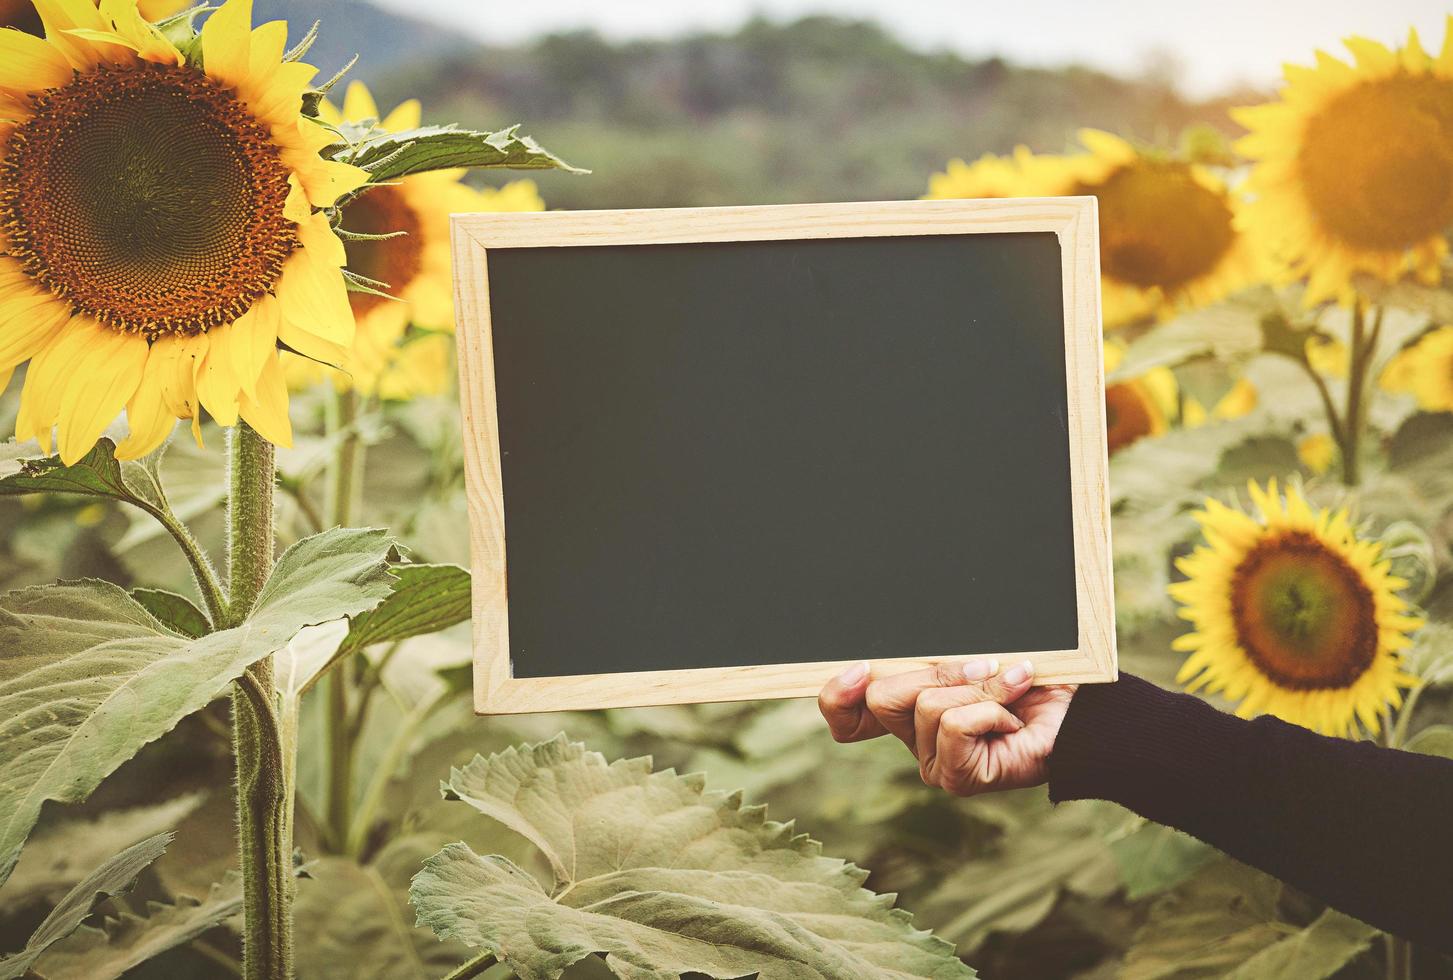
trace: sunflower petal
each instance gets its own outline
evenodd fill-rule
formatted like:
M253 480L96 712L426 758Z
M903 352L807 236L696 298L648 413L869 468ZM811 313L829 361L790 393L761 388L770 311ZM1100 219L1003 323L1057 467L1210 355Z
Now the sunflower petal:
M201 31L204 67L208 76L234 88L247 79L251 50L252 0L227 0L222 6L209 15Z
M260 434L275 445L286 448L292 446L292 433L288 410L288 393L283 372L278 355L268 360L259 378L255 398L243 394L240 404L240 416Z
M75 463L91 449L109 424L115 420L136 392L143 376L148 350L147 342L140 337L97 327L89 340L82 360L70 365L71 377L62 395L57 422L60 458L68 465Z
M355 79L348 84L341 113L346 121L356 123L371 119L378 120L380 115L375 101L363 82Z
M40 38L15 30L0 30L0 89L18 93L30 92L63 85L72 79L72 66L56 46Z

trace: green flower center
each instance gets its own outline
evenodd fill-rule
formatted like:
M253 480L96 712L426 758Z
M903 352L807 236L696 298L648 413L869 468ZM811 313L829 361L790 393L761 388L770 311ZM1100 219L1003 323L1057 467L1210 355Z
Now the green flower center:
M1379 640L1374 599L1369 586L1348 562L1309 531L1287 531L1262 541L1243 558L1234 573L1231 592L1232 610L1239 645L1262 673L1282 687L1303 690L1350 687L1375 661Z

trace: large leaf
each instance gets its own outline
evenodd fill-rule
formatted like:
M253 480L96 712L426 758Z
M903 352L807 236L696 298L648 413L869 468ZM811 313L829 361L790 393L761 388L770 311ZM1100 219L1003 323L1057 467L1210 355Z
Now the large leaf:
M176 904L149 903L144 917L125 911L119 918L106 920L100 928L82 926L74 934L44 953L34 971L46 980L116 980L135 967L160 954L189 942L240 914L243 908L243 887L241 878L234 873L213 887L203 901L184 898Z
M299 542L283 554L245 623L195 640L168 629L117 585L89 580L32 588L0 596L0 838L0 884L7 878L45 800L76 802L86 797L116 767L221 693L248 666L282 647L302 627L369 609L389 593L393 580L386 563L393 547L383 531L335 529Z
M298 932L309 938L297 948L299 980L435 980L468 956L470 950L458 943L441 943L430 930L414 924L407 897L409 877L440 843L436 838L420 836L395 839L367 865L342 857L324 857L310 864L308 878L300 882L296 907Z
M1112 842L1110 846L1128 897L1133 900L1163 892L1182 883L1219 856L1219 852L1209 845L1171 828L1147 821L1130 833Z
M1285 921L1278 910L1283 886L1271 877L1229 860L1206 867L1186 885L1158 901L1127 953L1120 975L1124 980L1189 980L1207 978L1314 980L1330 976L1368 947L1376 931L1339 913L1328 911L1306 927Z
M65 466L58 456L33 456L39 449L34 443L19 444L12 440L0 452L0 496L12 496L46 492L108 497L147 506L159 504L159 490L153 472L141 461L121 462L115 459L113 441L102 437L88 453L74 464Z
M1088 801L1059 805L1044 818L1016 832L1006 834L999 849L985 857L964 863L947 875L920 908L920 914L941 935L971 950L995 931L1022 932L1039 925L1061 895L1067 892L1102 900L1119 888L1117 869L1107 842L1128 818L1107 805Z
M566 163L538 144L533 138L519 133L518 125L494 132L479 132L447 125L423 127L394 133L378 133L342 151L339 158L370 171L372 182L389 181L423 171L459 168L503 168L523 170L557 169L573 173L587 173Z
M947 943L913 927L908 913L893 908L893 899L862 889L865 871L822 855L820 845L783 824L766 820L764 807L743 807L740 795L705 791L702 777L653 771L648 758L611 762L560 736L549 742L512 749L454 770L444 790L527 838L548 862L556 878L550 890L503 856L482 857L463 844L450 845L427 861L410 888L418 919L442 936L493 952L524 980L559 977L566 966L599 952L617 974L637 980L666 980L692 970L715 978L757 974L763 979L852 976L945 978L973 976Z
M47 823L32 839L1 894L8 909L17 909L29 903L42 901L53 904L73 885L111 856L142 840L177 828L178 824L196 810L203 800L201 795L184 795L154 805L109 811L94 818Z
M1261 349L1263 338L1261 324L1263 317L1279 308L1278 297L1268 289L1254 289L1220 303L1187 313L1155 326L1129 345L1116 369L1107 375L1107 384L1130 380L1156 367L1173 367L1195 358L1212 357L1224 362L1247 358Z
M25 975L46 950L75 931L90 912L98 895L116 895L127 889L139 874L164 851L171 835L160 834L133 845L110 859L71 889L34 932L23 951L0 961L0 980L14 980Z

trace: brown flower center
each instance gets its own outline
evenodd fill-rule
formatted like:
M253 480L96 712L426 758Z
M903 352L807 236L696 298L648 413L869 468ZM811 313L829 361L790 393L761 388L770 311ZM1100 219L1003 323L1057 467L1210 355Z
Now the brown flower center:
M1134 382L1109 385L1106 390L1106 416L1108 447L1111 454L1154 432L1154 419L1153 410L1144 392Z
M1097 196L1099 202L1102 272L1109 278L1139 288L1159 287L1170 295L1214 270L1234 242L1232 215L1224 197L1197 183L1188 166L1179 162L1141 159L1116 171L1099 184L1081 184L1071 193Z
M422 270L422 225L417 213L396 186L382 185L371 189L347 205L342 222L347 231L373 235L405 232L401 236L379 240L349 240L346 245L349 268L360 275L387 284L389 292L396 295L413 281ZM361 315L387 300L369 293L351 292L350 297L355 313Z
M1415 245L1453 223L1453 81L1424 76L1401 74L1353 87L1332 100L1308 122L1297 162L1309 205L1324 229L1348 244L1366 249L1399 251Z
M195 334L235 320L275 285L287 258L299 245L294 225L284 217L289 172L269 134L228 91L192 68L142 62L132 66L100 66L67 84L32 96L32 117L15 128L0 167L0 223L9 237L10 251L29 273L76 310L116 329L147 335Z
M1306 690L1349 687L1372 665L1379 641L1373 594L1356 569L1309 531L1283 531L1257 544L1241 561L1233 576L1231 593L1232 613L1239 645L1264 675L1284 688Z

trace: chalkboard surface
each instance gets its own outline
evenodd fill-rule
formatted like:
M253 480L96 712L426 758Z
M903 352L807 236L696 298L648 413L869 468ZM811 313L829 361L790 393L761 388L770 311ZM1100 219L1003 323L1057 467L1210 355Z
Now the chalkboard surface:
M509 642L516 677L891 657L1066 649L1077 645L1060 251L1053 233L500 249L489 258L508 569Z
M1030 657L1040 683L1094 682L1115 678L1095 202L1091 197L663 210L458 215L453 219L465 469L472 562L476 710L493 713L813 695L835 671L867 659L876 675L973 657Z

